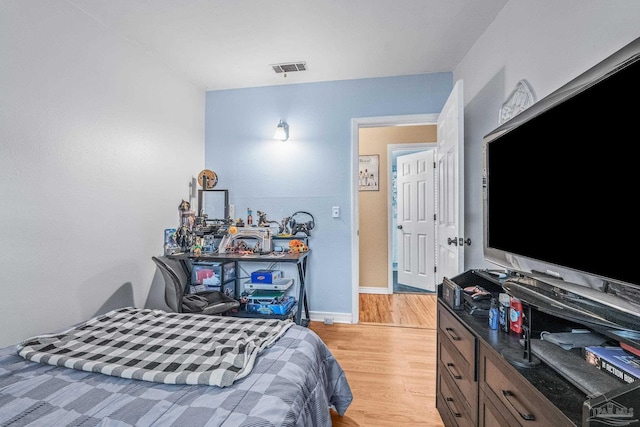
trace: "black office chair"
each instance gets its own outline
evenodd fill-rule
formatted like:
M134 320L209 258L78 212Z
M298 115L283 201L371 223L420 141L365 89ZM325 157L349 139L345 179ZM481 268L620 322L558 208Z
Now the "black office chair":
M178 313L199 313L211 315L217 314L221 314L235 308L239 307L240 302L218 291L213 291L201 292L193 294L184 294L189 283L189 276L181 261L164 256L158 257L153 256L152 259L156 264L160 270L165 281L165 301L171 310Z

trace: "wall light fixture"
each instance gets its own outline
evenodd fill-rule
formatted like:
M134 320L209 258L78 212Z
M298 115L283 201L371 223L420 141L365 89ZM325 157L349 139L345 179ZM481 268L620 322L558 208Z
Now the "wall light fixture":
M288 140L289 136L289 125L285 122L282 120L280 120L279 124L278 124L274 135L274 139L284 141Z

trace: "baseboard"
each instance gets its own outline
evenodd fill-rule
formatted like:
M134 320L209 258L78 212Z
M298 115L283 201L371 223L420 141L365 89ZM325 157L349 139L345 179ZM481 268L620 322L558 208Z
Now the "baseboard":
M351 313L344 313L326 312L322 312L312 311L309 313L311 321L316 321L328 323L340 323L353 324L353 318Z
M388 288L376 287L359 287L359 293L366 294L390 294L390 293Z

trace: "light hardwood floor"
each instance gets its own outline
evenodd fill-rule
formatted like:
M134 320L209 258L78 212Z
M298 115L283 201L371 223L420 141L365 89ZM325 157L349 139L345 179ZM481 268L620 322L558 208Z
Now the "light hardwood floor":
M341 417L332 412L333 427L418 427L444 426L435 406L436 370L436 295L403 294L385 295L362 294L360 298L360 325L341 324L325 325L320 322L311 322L310 327L323 339L343 368L352 389L353 401L345 415Z
M360 306L359 321L364 324L371 323L382 324L396 326L407 326L419 328L436 329L437 324L436 305L436 294L414 294L402 293L400 294L360 294L359 301Z

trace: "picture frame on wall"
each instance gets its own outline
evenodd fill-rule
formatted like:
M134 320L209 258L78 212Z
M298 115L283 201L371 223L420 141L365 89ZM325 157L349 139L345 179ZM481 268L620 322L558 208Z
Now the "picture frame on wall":
M379 155L359 155L359 191L379 191Z

